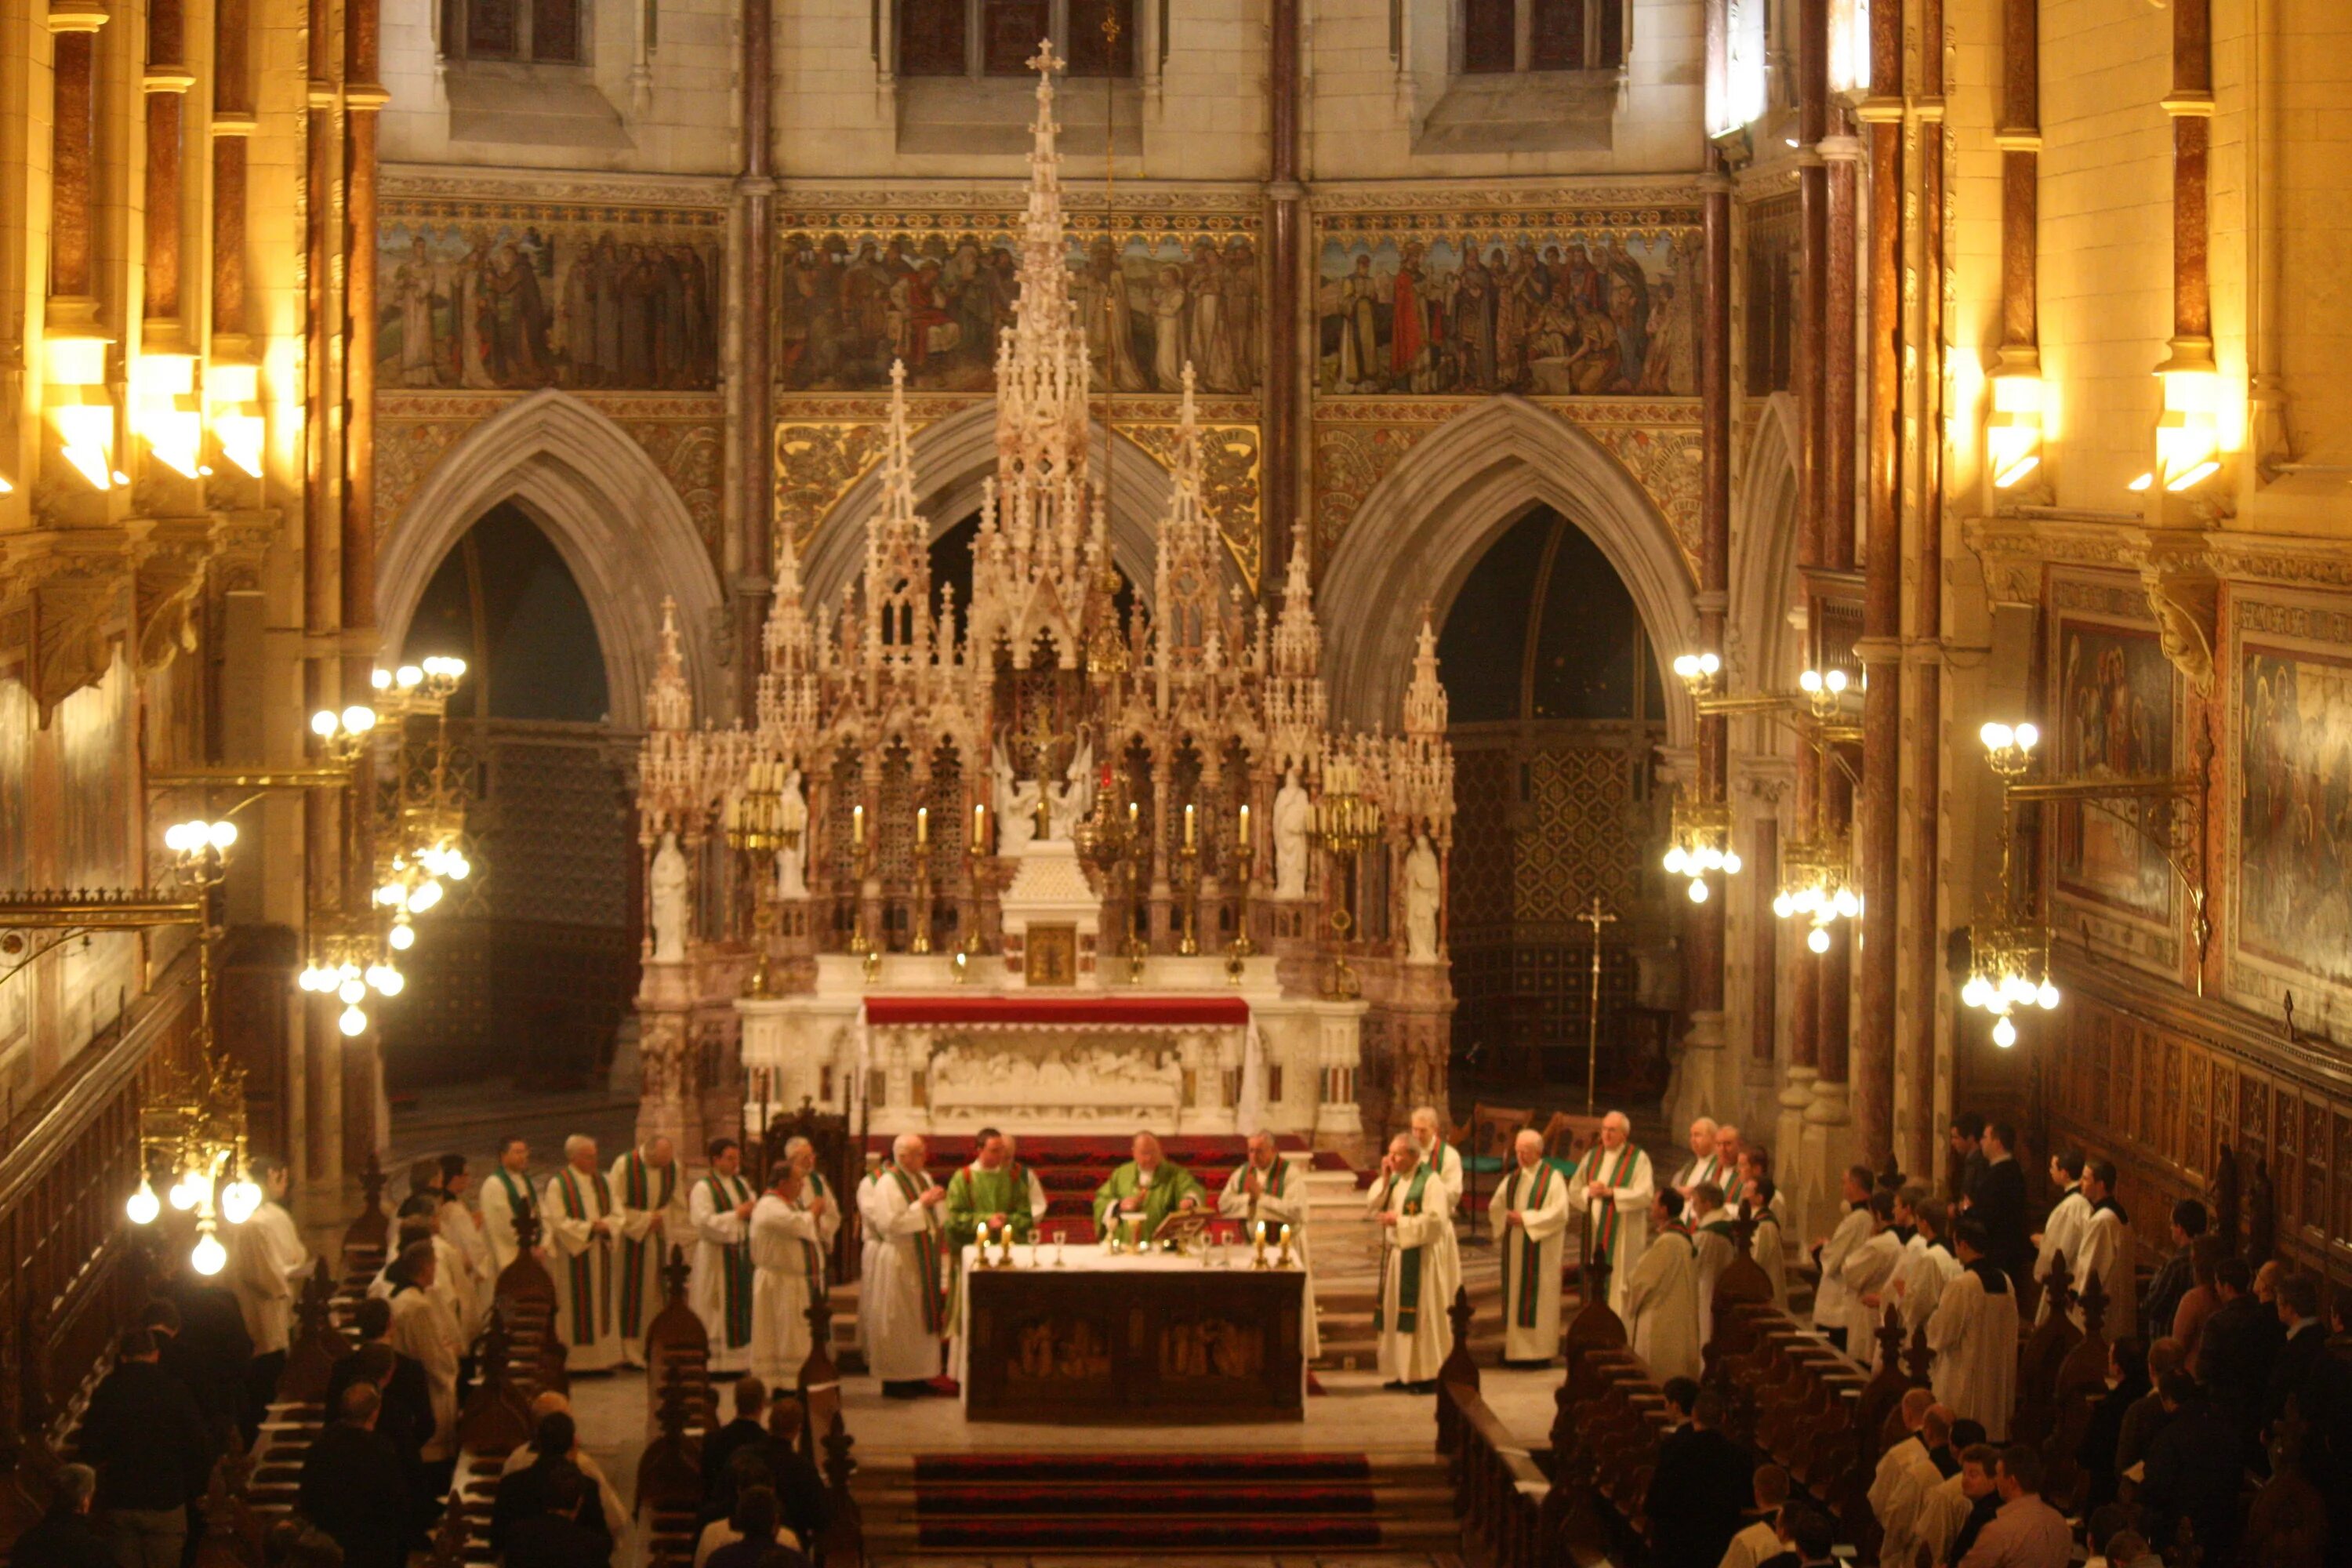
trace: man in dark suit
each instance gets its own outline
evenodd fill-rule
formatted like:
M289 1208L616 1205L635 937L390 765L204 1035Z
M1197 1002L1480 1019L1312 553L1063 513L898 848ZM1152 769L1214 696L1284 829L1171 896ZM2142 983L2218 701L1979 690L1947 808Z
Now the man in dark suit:
M508 1531L502 1557L507 1568L608 1568L614 1542L599 1529L592 1529L581 1521L583 1514L601 1518L601 1510L591 1506L590 1489L581 1470L568 1460L558 1458L549 1464L538 1494L538 1511L515 1521Z
M2008 1274L2014 1289L2022 1289L2028 1281L2033 1254L2026 1217L2026 1190L2021 1167L2012 1154L2013 1131L2008 1124L1993 1123L1985 1128L1981 1146L1984 1165L1972 1181L1966 1203L1967 1214L1985 1226L1988 1241L1986 1256Z
M2206 1562L2230 1563L2239 1524L2238 1494L2242 1471L2228 1457L2238 1453L2240 1434L2231 1429L2228 1416L2189 1377L2175 1373L2158 1389L2171 1419L2151 1445L2137 1501L2156 1526L2150 1542L2160 1552L2170 1552L2182 1523L2189 1525Z
M746 1375L734 1381L730 1394L734 1418L708 1436L702 1444L701 1465L707 1499L719 1489L719 1482L728 1471L728 1461L740 1447L766 1441L767 1433L763 1419L767 1398L764 1383L757 1376ZM705 1510L709 1518L723 1517L727 1510L723 1506L713 1514Z
M2204 1205L2195 1198L2177 1201L2171 1211L2169 1235L2173 1248L2150 1282L2139 1320L2144 1337L2151 1342L2170 1333L2180 1300L2193 1286L2192 1249L2196 1238L2205 1234L2210 1221Z
M374 1429L390 1440L403 1456L421 1467L421 1447L431 1438L435 1426L429 1384L422 1363L395 1351L388 1342L392 1315L389 1300L372 1297L361 1300L354 1316L360 1344L331 1365L322 1403L329 1411L337 1408L341 1394L356 1380L374 1383L383 1400Z
M118 1339L116 1363L92 1394L77 1436L78 1453L98 1474L97 1507L102 1530L119 1563L129 1568L176 1568L188 1530L187 1504L203 1497L209 1477L212 1437L195 1399L180 1380L161 1368L155 1337L146 1329L131 1329Z
M1684 1421L1663 1439L1645 1506L1653 1534L1653 1562L1660 1568L1716 1568L1742 1523L1752 1493L1751 1463L1747 1452L1717 1429L1722 1416L1721 1398L1710 1391L1702 1393L1692 1379L1670 1379L1664 1391L1671 1411Z
M342 1548L346 1568L404 1568L415 1524L407 1466L389 1438L374 1429L382 1401L374 1384L354 1380L343 1390L337 1406L337 1421L322 1432L311 1447L299 1476L297 1510Z
M2218 1413L2239 1436L2250 1439L2261 1417L2268 1390L2277 1329L2276 1317L2252 1295L2252 1272L2242 1258L2226 1258L2216 1267L2215 1288L2221 1303L2205 1321L2194 1370L2196 1381L2203 1385Z
M2331 1423L2321 1364L2328 1358L2326 1329L2320 1320L2318 1282L2309 1275L2293 1274L2281 1279L2273 1293L2273 1307L2284 1334L2267 1378L2263 1412L2264 1431L2272 1429L2285 1412L2290 1398L2294 1400L2305 1421L2323 1429Z
M1981 1145L1986 1119L1974 1112L1962 1112L1955 1117L1949 1131L1948 1145L1955 1161L1955 1187L1949 1195L1954 1203L1964 1205L1985 1164Z
M208 1422L217 1430L237 1429L249 1448L258 1429L259 1412L247 1409L246 1392L255 1352L240 1304L232 1290L194 1273L179 1249L165 1248L161 1262L168 1273L155 1287L152 1295L174 1307L180 1318L177 1344L184 1372Z
M567 1411L552 1411L540 1417L530 1446L533 1462L505 1475L494 1500L488 1532L489 1543L495 1552L510 1552L515 1534L524 1524L546 1513L558 1481L567 1473L585 1479L572 1455L578 1437L574 1419ZM603 1538L607 1554L612 1543L600 1500L583 1507L585 1493L574 1497L572 1515L576 1522Z

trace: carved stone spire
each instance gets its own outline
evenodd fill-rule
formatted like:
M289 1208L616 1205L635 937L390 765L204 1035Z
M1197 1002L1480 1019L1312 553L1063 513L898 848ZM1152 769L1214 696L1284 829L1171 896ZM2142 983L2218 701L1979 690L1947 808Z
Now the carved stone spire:
M1448 697L1438 675L1437 638L1429 607L1424 605L1417 640L1411 683L1404 699L1403 716L1405 732L1412 736L1444 736L1449 721Z
M691 728L693 721L692 695L684 672L680 634L677 623L677 607L674 598L666 595L663 599L659 657L656 670L646 692L646 721L649 731L682 731Z
M865 583L866 653L870 665L887 660L902 665L918 662L929 654L932 635L928 524L916 510L914 474L905 391L906 372L903 362L893 361L891 395L880 471L881 502L869 528Z

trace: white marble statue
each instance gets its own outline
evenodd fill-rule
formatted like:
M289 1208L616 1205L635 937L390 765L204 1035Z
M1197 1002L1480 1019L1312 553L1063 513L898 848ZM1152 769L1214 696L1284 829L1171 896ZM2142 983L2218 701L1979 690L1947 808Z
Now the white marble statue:
M1081 742L1061 784L1053 786L1047 806L1050 838L1056 841L1071 840L1076 826L1092 813L1096 785L1091 741Z
M649 879L654 943L653 963L673 963L685 962L688 932L688 867L673 831L665 831L653 860Z
M1015 780L1007 747L1001 738L992 749L993 807L997 820L998 853L1005 858L1021 856L1035 835L1040 787L1034 780Z
M1441 875L1438 858L1426 834L1417 835L1404 862L1406 913L1407 963L1433 964L1439 962L1438 932L1441 895Z
M809 895L804 878L808 811L803 788L801 772L796 768L790 771L782 785L779 805L779 825L783 833L776 861L776 897L787 900L804 899Z
M1274 797L1273 831L1276 866L1275 897L1280 899L1302 899L1307 896L1308 834L1312 811L1307 793L1301 784L1295 766L1286 773L1283 785Z

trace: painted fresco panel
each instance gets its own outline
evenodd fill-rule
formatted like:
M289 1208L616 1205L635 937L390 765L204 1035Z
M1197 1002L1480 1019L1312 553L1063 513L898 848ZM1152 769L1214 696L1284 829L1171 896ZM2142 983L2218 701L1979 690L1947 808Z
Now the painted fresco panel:
M2250 628L2240 647L2238 666L2238 947L2244 956L2337 983L2352 981L2352 658L2264 639Z
M2174 772L2175 679L2156 631L2063 615L2059 620L2053 713L2057 775L2072 778L2114 779L2168 775ZM2056 871L2062 889L2154 921L2171 915L2172 873L2163 851L2126 824L2105 812L2064 805L2052 811Z

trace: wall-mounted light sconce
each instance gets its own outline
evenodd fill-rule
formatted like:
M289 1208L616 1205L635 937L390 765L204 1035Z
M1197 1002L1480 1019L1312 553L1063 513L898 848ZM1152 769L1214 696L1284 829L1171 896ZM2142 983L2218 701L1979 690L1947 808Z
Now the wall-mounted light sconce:
M46 339L47 380L50 386L45 405L60 441L60 456L95 489L103 491L129 481L115 466L117 409L106 387L108 351L112 340L102 336L57 335Z
M2171 355L2155 373L2163 385L2163 406L2156 434L2156 467L2130 483L2130 490L2141 494L2160 484L2166 492L2185 492L2214 477L2221 468L2218 415L2221 385L2208 340L2178 339L2173 343Z

